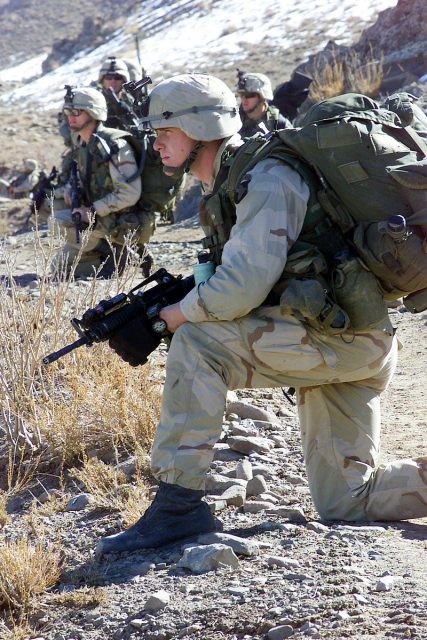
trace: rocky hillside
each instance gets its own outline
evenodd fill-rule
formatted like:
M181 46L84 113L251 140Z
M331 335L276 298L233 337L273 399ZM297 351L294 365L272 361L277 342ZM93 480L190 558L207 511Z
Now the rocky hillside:
M82 37L81 49L85 46L85 36L90 30L92 25L101 31L104 39L123 23L130 10L140 3L135 0L92 0L88 3L84 0L75 0L71 3L57 0L46 0L42 2L33 0L1 0L0 5L0 20L2 27L2 36L0 40L0 69L8 67L44 52L48 54L54 43L65 39L72 40Z

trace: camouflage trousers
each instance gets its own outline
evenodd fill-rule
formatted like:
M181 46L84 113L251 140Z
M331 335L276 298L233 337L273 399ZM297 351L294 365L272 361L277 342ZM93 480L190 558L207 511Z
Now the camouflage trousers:
M160 421L152 448L152 470L157 479L194 489L202 489L213 455L213 447L220 436L227 389L296 386L302 442L311 495L319 515L324 519L363 520L397 520L427 516L427 458L398 460L378 466L380 431L380 394L392 378L397 358L397 343L388 331L377 329L339 336L327 336L311 329L291 315L282 315L279 307L264 307L239 320L227 322L184 323L174 335L167 361L167 370Z
M111 277L116 269L120 274L126 266L129 251L126 242L126 236L136 245L137 253L141 256L145 255L145 244L150 238L153 233L155 225L155 217L153 212L145 212L138 217L139 224L136 220L135 214L129 213L122 214L118 217L114 214L104 217L99 217L94 228L86 232L77 244L75 227L69 209L55 211L49 222L50 229L54 232L55 222L65 235L65 243L55 257L53 263L53 271L59 273L65 271L68 275L73 268L75 277L82 278L93 276L98 271L98 277Z

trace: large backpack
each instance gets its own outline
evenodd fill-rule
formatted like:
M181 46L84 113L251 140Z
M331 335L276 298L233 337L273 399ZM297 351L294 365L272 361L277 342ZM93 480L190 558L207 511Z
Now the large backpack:
M250 168L265 157L278 157L294 165L292 158L304 161L317 175L318 181L311 181L310 187L328 217L338 226L363 262L378 278L385 298L391 300L405 296L406 307L414 313L427 308L427 142L427 118L409 94L398 94L389 99L381 106L366 96L350 93L317 103L307 113L297 129L282 129L263 141L253 142L251 151L241 153L242 160L234 164L230 171L227 190L230 195Z

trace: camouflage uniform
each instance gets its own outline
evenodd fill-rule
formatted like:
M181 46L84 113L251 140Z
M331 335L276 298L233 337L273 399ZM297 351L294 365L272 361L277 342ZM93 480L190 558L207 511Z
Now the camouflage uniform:
M242 121L242 126L240 133L242 137L250 137L258 133L265 133L268 131L273 131L291 126L289 121L283 116L282 116L277 108L268 104L262 118L255 120L251 118L240 107L240 114Z
M191 291L179 305L188 321L175 332L168 358L160 421L152 449L152 470L158 480L192 489L202 489L213 457L213 447L220 435L227 389L293 386L297 389L298 407L305 460L311 494L320 516L327 519L364 520L396 520L427 516L427 458L399 460L378 467L380 427L380 394L387 386L395 369L397 346L388 317L369 330L332 335L321 332L280 307L263 303L283 271L289 250L301 232L310 191L297 172L275 160L263 160L251 171L247 193L236 207L237 221L224 248L221 264L209 280ZM226 142L218 151L216 168L226 147Z
M114 271L114 261L118 261L119 271L123 268L126 262L126 251L123 251L124 235L120 221L127 219L127 230L137 230L137 242L141 243L148 240L152 233L153 219L147 218L145 226L138 217L139 209L135 206L141 196L141 180L132 147L126 140L126 132L105 128L100 121L106 118L106 102L96 90L82 89L74 93L73 106L85 110L97 121L96 127L87 144L78 135L76 139L78 172L81 185L81 206L92 207L96 214L96 223L85 240L77 243L75 235L75 228L70 209L55 212L50 224L57 223L64 228L66 242L54 260L54 270L65 268L68 274L78 255L78 263L75 268L75 277L89 277L104 263L99 275L109 277Z
M264 104L264 110L261 116L257 118L253 118L250 113L246 113L240 105L239 113L242 121L242 127L239 132L242 137L250 137L258 133L266 133L291 126L289 120L281 114L277 108L269 103L273 98L273 93L270 80L265 74L257 73L247 73L238 71L238 75L237 94L241 96L248 93L258 94L260 102Z
M293 386L297 389L298 408L306 467L312 498L321 517L332 520L396 520L427 516L427 457L378 465L380 422L380 393L387 387L396 366L397 345L385 306L373 319L348 312L344 298L341 305L353 325L323 322L323 315L310 315L288 310L286 285L277 304L276 288L299 263L306 270L307 253L298 251L302 244L308 244L311 232L313 250L326 253L318 227L312 228L313 194L304 171L284 157L271 155L250 164L255 138L240 148L241 140L236 134L241 125L234 96L220 79L201 74L184 74L160 83L150 95L149 116L143 119L157 130L156 147L165 158L187 166L195 177L209 181L204 190L211 192L204 200L205 247L209 248L218 268L206 282L197 285L179 303L160 309L159 317L174 334L168 356L160 421L152 448L152 470L159 483L153 502L137 522L127 530L100 540L97 553L119 553L158 546L216 529L217 524L203 499L205 480L213 458L213 450L221 432L227 389ZM145 318L136 317L115 333L108 344L126 361L134 365L146 363L147 351L140 335L147 331ZM240 176L240 158L247 156L246 173L234 184L233 175ZM356 303L365 308L368 296L356 296Z

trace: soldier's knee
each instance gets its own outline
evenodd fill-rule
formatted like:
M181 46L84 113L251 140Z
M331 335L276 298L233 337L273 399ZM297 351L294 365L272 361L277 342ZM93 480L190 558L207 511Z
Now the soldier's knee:
M312 496L317 511L322 520L331 521L360 521L367 520L366 511L366 497L364 491L356 493L349 488L343 491L344 487L342 487L339 495L322 497L320 496Z

